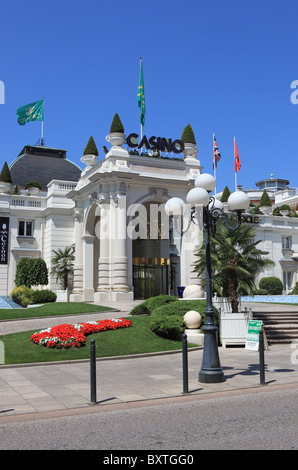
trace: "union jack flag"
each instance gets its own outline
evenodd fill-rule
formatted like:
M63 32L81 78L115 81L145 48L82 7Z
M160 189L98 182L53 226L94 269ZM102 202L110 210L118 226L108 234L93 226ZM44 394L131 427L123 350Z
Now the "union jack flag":
M213 134L213 168L214 170L217 166L217 164L221 158L221 154L220 154L218 146L216 140L215 136Z

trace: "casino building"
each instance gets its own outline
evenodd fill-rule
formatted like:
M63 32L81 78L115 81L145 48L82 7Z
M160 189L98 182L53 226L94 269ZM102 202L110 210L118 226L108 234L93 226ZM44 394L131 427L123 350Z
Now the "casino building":
M149 151L142 157L137 150L125 150L120 143L111 142L112 147L99 162L95 155L84 155L81 160L85 165L83 172L66 158L66 151L42 146L25 146L19 156L10 166L12 185L9 191L5 188L0 195L0 217L9 227L6 259L0 265L0 295L7 295L13 290L17 263L23 257L41 257L45 260L50 272L53 250L75 246L75 258L73 282L69 300L100 302L138 298L142 299L163 293L177 294L177 286L189 286L184 295L201 295L198 280L192 270L194 248L202 239L201 227L192 226L182 240L180 230L164 212L164 203L174 195L184 198L194 183L194 179L201 171L200 161L192 154L178 155L179 144L173 157L163 158ZM38 180L43 189L39 192L23 189L28 180ZM47 288L57 291L61 289L55 278L50 278Z
M176 196L185 199L202 167L192 148L174 140L174 150L162 157L156 149L143 151L136 144L136 135L131 133L126 150L123 136L113 139L112 133L108 139L111 146L100 160L96 155L85 155L80 159L84 165L83 171L65 157L67 151L43 146L25 146L18 157L9 165L13 184L8 189L0 186L0 237L2 241L0 267L0 295L8 295L13 290L17 264L22 257L44 258L50 273L53 250L75 247L74 275L67 299L75 301L94 301L100 303L130 299L142 299L161 294L177 295L179 286L185 287L183 297L194 298L205 296L200 287L200 281L193 272L194 250L203 240L202 224L190 224L186 233L181 237L181 232L188 224L188 213L183 218L169 217L165 214L164 206L168 199ZM284 292L289 293L297 280L298 262L298 218L282 217L265 214L259 214L251 220L257 230L257 239L261 240L259 247L269 252L269 257L275 261L275 266L262 273L262 277L272 275L279 277L284 283ZM49 276L49 284L46 288L56 291L60 301L66 293L60 291L61 287L54 277ZM41 184L42 190L24 189L29 180L38 180ZM165 140L153 138L145 141L162 145ZM277 191L275 199L285 203L286 199ZM280 188L284 195L286 188Z

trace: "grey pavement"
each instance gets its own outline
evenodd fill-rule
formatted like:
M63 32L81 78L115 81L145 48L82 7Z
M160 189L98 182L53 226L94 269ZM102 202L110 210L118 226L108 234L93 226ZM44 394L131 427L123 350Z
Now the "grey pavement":
M265 350L265 385L260 385L259 353L240 347L219 348L220 362L225 375L225 381L218 384L203 384L198 381L198 374L201 367L203 349L199 348L188 351L188 393L183 395L183 380L182 351L177 352L96 359L96 405L90 402L90 364L88 360L24 365L0 365L0 423L16 419L35 419L41 417L63 415L63 413L79 413L103 409L112 409L116 406L128 406L160 400L165 403L170 399L200 399L205 396L211 396L220 393L243 393L276 389L280 387L298 387L298 344L288 344L272 345L269 350ZM63 322L73 322L71 317L1 322L0 327L1 334L42 328ZM107 304L116 307L119 311L79 316L80 320L109 318L127 316L135 302L124 304ZM262 309L270 309L274 307L262 303ZM78 314L74 318L78 322ZM255 304L252 309L258 309Z

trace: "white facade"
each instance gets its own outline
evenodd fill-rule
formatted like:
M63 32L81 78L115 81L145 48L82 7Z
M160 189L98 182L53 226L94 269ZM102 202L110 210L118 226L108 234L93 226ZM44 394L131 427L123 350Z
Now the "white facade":
M16 271L16 266L20 259L24 257L28 257L35 258L39 257L43 258L49 268L53 249L64 248L74 243L74 234L73 230L74 224L72 213L74 203L65 197L70 189L76 186L76 183L54 180L49 184L48 191L41 191L35 195L30 195L23 189L20 194L0 193L0 217L9 217L8 264L0 264L0 295L8 295L15 286L14 282ZM48 288L56 291L59 287L54 278L50 278ZM25 227L25 233L19 229Z
M13 290L17 263L23 256L44 258L50 273L53 250L75 246L74 278L70 300L100 302L138 298L144 298L161 293L170 293L177 296L177 286L185 287L184 296L189 298L205 296L200 288L200 282L193 270L194 254L195 247L201 244L203 239L202 225L191 225L187 233L181 238L181 229L187 226L187 216L184 220L184 227L178 227L176 218L169 221L164 212L164 205L171 197L179 197L185 200L187 192L193 187L196 176L201 173L200 161L191 155L183 158L161 158L132 155L121 147L114 145L99 163L95 157L83 157L86 167L78 182L52 180L48 185L48 190L30 196L24 189L18 194L0 193L0 217L9 217L9 229L8 262L0 265L0 295L8 295ZM258 247L268 252L275 265L262 273L260 277L275 275L284 282L285 293L289 293L297 280L298 262L298 219L268 215L255 215L258 222L254 224L261 242ZM62 287L49 275L49 285L44 288L56 291Z
M297 271L298 273L298 218L267 215L257 215L259 222L256 226L257 232L256 239L261 241L258 248L268 252L267 257L274 261L275 265L268 268L259 277L275 276L282 280L284 287L284 294L290 293L295 284L298 280Z

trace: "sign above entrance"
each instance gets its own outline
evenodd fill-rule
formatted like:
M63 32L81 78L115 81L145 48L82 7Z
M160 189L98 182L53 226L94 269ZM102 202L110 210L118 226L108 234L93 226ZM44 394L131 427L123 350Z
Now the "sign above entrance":
M172 139L168 139L161 137L151 136L149 139L145 136L143 136L139 143L138 141L138 134L132 133L127 136L126 141L127 145L132 148L139 148L146 147L147 150L158 150L164 152L164 151L169 152L173 152L177 154L183 152L184 148L184 144L182 140L177 139L172 142Z

